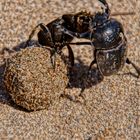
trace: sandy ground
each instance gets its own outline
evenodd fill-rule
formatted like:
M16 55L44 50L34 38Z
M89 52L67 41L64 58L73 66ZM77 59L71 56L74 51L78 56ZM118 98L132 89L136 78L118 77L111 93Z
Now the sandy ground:
M0 128L0 139L4 140L9 139L24 139L57 140L97 140L95 139L104 140L140 140L140 95L139 97L140 89L140 80L135 77L135 71L131 66L126 65L117 75L113 75L109 77L104 77L104 79L97 79L93 73L91 76L91 80L83 94L85 98L86 102L85 104L73 102L65 98L61 98L52 106L47 110L32 112L27 112L14 104L4 89L2 83L3 69L4 71L3 62L4 58L9 55L5 51L4 55L0 54ZM92 13L101 8L98 0L77 0L73 1L69 0L65 1L59 0L30 0L28 1L24 0L20 1L14 0L0 0L0 49L1 51L4 47L11 48L18 46L26 41L33 27L41 22L47 23L60 16L67 13L75 13L85 9ZM126 16L115 16L123 24L128 42L128 57L140 67L140 15L139 17L140 9L140 0L113 0L115 1L108 0L109 5L112 13L115 12L129 12L133 11L137 14ZM74 46L73 48L76 61L75 67L79 71L75 77L71 87L66 89L66 93L72 95L79 95L81 88L79 85L80 81L79 75L89 68L88 66L93 58L92 53L92 48L88 46ZM97 82L92 82L92 79L96 79ZM131 76L130 72L134 74Z

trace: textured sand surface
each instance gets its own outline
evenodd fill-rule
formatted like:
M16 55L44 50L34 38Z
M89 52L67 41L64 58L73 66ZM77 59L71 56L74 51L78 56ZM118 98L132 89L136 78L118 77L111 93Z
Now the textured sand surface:
M109 77L104 77L104 79L95 77L95 69L91 76L91 81L89 81L83 94L85 98L86 102L85 104L73 102L65 98L61 98L52 106L48 110L44 110L35 112L26 112L13 103L3 87L2 80L4 70L3 59L9 56L6 50L4 54L0 54L0 128L0 139L32 139L63 140L97 140L95 139L104 140L139 140L140 138L140 84L140 78L138 79L134 76L130 75L130 71L135 74L135 70L130 66L126 65L117 75L113 75ZM59 0L30 0L28 1L24 0L20 1L14 0L0 0L0 51L5 47L10 48L16 47L17 52L27 39L33 27L41 22L48 23L54 19L66 13L75 13L83 10L87 10L93 12L100 9L100 3L96 0L74 0L76 1L69 0L65 1ZM135 10L136 14L132 16L115 16L123 24L129 47L128 50L128 57L140 67L140 1L138 0L108 0L109 5L112 13L117 12L130 12ZM80 81L80 74L87 70L89 65L93 58L92 53L92 48L88 46L74 46L73 48L76 59L75 69L77 70L71 82L71 88L66 89L66 93L75 96L79 94L81 86Z

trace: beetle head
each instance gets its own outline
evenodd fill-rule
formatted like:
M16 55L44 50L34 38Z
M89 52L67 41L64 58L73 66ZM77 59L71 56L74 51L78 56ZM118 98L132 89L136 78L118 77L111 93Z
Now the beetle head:
M92 27L95 28L99 26L102 26L108 19L110 15L110 10L107 2L105 1L107 0L99 0L104 6L104 8L101 8L105 10L101 13L101 12L96 13L93 17L92 23Z
M97 27L101 26L108 21L108 15L105 13L96 13L96 14L93 18L92 24L91 22L93 28L97 28Z

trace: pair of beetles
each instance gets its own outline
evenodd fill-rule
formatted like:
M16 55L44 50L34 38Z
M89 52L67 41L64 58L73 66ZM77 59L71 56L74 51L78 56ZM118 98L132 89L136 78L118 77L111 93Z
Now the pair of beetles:
M42 23L38 24L32 31L26 43L26 46L28 46L30 41L34 35L36 30L40 27L40 30L37 35L39 44L43 46L48 46L52 49L52 53L51 57L52 65L55 66L55 61L54 57L56 53L60 53L62 49L66 46L68 50L69 56L69 61L71 65L71 68L74 64L74 55L72 49L70 45L90 45L94 47L94 59L91 63L89 67L89 71L91 69L92 65L96 64L100 72L103 76L108 76L116 73L123 67L125 63L130 64L132 65L138 74L138 78L140 75L140 68L133 63L127 56L127 47L128 49L127 43L122 24L115 19L111 18L110 17L110 10L108 4L105 0L99 0L104 6L103 12L99 12L94 15L91 14L83 11L75 14L66 14L59 18L58 18L51 22L46 25ZM75 37L80 38L84 38L88 40L88 42L78 42L72 43L73 38Z

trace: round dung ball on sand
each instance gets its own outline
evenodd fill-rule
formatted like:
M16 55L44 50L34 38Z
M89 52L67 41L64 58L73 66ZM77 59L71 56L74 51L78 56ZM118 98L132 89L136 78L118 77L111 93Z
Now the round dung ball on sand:
M6 66L5 70L4 79L5 86L12 98L15 103L30 111L43 109L47 108L50 104L59 98L60 94L64 92L64 88L65 89L68 82L67 71L67 67L62 59L60 55L56 54L55 65L55 69L53 68L50 57L50 51L51 50L43 48L36 47L32 48L27 48L17 53L13 57L8 59L6 62Z

